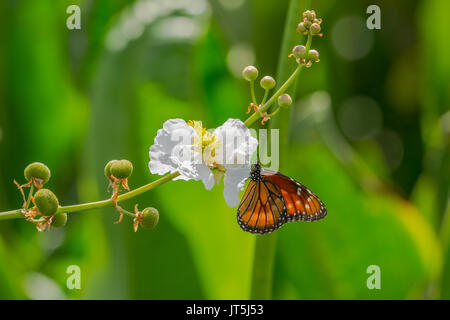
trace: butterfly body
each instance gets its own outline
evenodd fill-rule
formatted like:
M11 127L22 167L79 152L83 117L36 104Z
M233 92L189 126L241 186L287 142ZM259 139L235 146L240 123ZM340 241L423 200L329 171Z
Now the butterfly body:
M263 234L273 232L287 222L302 220L309 221L313 221L321 219L325 217L327 213L326 207L320 199L306 187L293 179L280 173L264 169L258 163L253 166L250 176L250 182L238 208L237 219L240 226L244 231Z

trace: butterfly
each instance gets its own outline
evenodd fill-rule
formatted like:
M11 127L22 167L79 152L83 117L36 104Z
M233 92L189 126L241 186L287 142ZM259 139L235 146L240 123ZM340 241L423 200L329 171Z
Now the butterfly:
M299 220L314 221L324 218L327 214L327 209L320 199L306 187L293 179L281 173L262 168L259 163L253 165L250 175L250 181L238 207L237 216L238 224L244 231L263 234L270 233L276 230L286 223Z

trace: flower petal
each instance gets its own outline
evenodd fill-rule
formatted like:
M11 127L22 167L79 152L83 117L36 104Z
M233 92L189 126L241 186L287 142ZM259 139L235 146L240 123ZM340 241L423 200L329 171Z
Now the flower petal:
M154 140L154 144L150 148L149 154L150 156L149 168L151 173L162 175L167 173L180 172L180 176L174 179L188 180L192 179L196 180L200 179L194 165L194 160L200 156L196 154L192 145L192 141L196 135L194 129L181 119L170 119L163 124L163 128L158 130L157 135Z
M221 146L217 151L216 162L222 165L251 165L251 158L257 147L258 142L255 138L251 136L250 131L246 125L240 119L228 119L224 124L216 129L214 133L219 139Z
M228 206L232 207L236 207L239 202L239 192L244 188L245 182L248 178L250 174L251 168L250 166L237 166L235 167L231 167L227 168L224 179L224 197L226 202Z
M196 167L198 173L204 185L207 190L211 190L213 187L215 182L213 173L212 172L204 163L200 164L197 164Z

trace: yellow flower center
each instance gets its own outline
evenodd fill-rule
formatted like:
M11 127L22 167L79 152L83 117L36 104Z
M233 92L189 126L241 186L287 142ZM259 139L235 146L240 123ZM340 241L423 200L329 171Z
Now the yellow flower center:
M202 126L202 121L194 121L190 120L186 123L194 128L197 135L194 139L193 144L196 151L201 153L204 161L211 169L217 168L217 164L215 162L216 151L220 146L220 142L213 133L209 132L204 128Z

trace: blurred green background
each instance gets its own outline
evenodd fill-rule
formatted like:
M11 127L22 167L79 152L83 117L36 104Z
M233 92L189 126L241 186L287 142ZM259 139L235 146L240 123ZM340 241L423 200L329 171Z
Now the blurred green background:
M297 99L290 118L289 153L281 154L284 172L308 186L323 199L329 211L326 219L311 224L304 222L286 224L278 233L272 295L274 299L450 299L449 241L450 237L449 202L450 52L450 2L446 0L347 1L311 0L311 6L323 19L324 38L315 38L312 46L320 51L321 62L300 74ZM201 119L207 128L215 128L230 117L244 119L249 100L248 84L239 77L243 65L256 64L262 74L276 74L289 1L254 0L26 1L0 1L0 211L12 210L21 206L21 197L12 179L24 182L23 168L32 161L44 162L53 170L49 186L65 205L108 198L103 168L110 159L132 159L135 170L129 182L132 189L157 178L148 172L148 150L163 122L170 118ZM255 235L243 232L236 223L236 209L227 207L222 195L223 185L206 192L201 182L173 181L124 204L130 211L137 201L141 208L154 205L161 213L156 230L133 232L130 219L116 226L117 213L111 209L70 214L67 227L42 233L23 220L0 221L0 299L247 299L250 295ZM381 31L365 28L366 8L373 3L381 7ZM66 29L67 7L73 3L81 7L81 30ZM81 269L81 290L68 290L66 267L77 264ZM366 285L368 266L377 264L381 270L381 290L369 290Z

